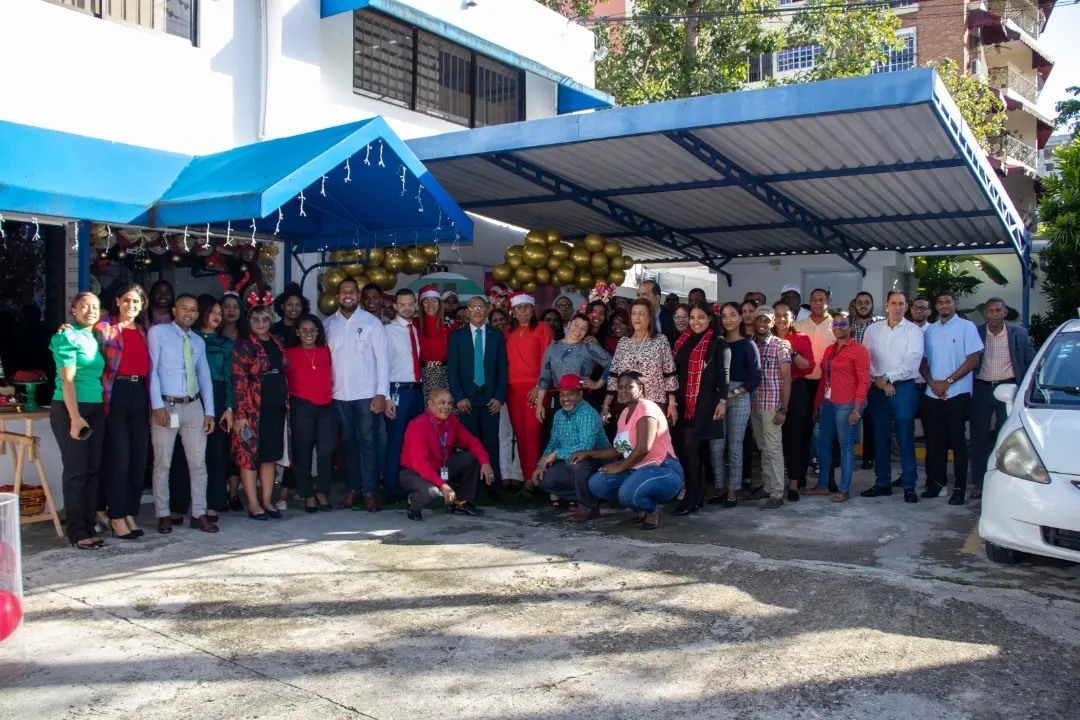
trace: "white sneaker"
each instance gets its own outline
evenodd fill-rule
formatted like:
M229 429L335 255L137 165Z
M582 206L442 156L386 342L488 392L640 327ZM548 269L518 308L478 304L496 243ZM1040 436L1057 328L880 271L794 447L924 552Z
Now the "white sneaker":
M277 502L275 506L279 511L283 511L287 510L288 506L286 501L282 500Z

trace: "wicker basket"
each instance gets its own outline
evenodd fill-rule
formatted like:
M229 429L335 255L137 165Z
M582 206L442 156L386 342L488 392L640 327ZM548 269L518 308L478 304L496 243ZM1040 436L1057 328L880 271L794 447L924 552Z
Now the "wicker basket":
M44 512L46 500L45 493L41 486L37 486L23 485L20 492L20 512L22 516L32 516L40 514ZM10 493L14 491L14 486L10 485L0 486L0 492L6 492Z

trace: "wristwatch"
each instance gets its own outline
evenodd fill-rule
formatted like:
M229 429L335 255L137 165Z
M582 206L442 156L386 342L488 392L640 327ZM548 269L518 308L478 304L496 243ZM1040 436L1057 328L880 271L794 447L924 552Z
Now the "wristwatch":
M780 407L776 412L780 413L781 414L787 414L788 408L786 407Z

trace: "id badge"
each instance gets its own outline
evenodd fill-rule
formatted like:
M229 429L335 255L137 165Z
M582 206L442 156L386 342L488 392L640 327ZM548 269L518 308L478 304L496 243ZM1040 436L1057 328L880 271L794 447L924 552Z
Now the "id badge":
M174 412L170 412L169 415L170 425L168 426L172 429L177 429L181 426L179 413Z
M396 406L400 404L400 396L399 392L395 391L389 396L394 405Z
M826 400L830 400L831 398L831 386L827 385L824 392L824 399Z
M449 472L447 466L442 466L440 469L440 477L443 482L448 482L449 478Z

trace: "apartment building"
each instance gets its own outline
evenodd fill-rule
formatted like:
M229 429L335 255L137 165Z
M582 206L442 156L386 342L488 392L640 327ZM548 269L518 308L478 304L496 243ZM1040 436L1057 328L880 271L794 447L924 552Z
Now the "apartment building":
M1070 133L1059 133L1052 135L1043 148L1039 150L1038 169L1040 178L1046 178L1052 176L1060 176L1060 171L1057 166L1057 159L1054 152L1060 147L1068 145L1074 140Z

